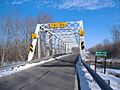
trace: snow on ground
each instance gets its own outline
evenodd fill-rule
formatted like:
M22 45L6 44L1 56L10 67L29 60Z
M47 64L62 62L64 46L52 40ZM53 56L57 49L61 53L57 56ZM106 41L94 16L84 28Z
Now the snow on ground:
M109 72L113 72L111 73L115 72L113 73L119 73L120 75L120 70L108 69L107 68L107 73L105 74L103 74L102 70L104 69L99 70L101 69L97 69L97 74L100 76L106 81L110 80L110 85L113 89L114 90L120 90L120 78L117 77L113 75L110 75ZM93 79L92 77L88 72L84 66L82 66L82 69L85 73L85 75L89 84L89 86L91 89L92 90L101 90L99 86L97 84ZM90 66L92 67L93 70L94 68L94 66Z
M106 70L108 74L112 74L115 75L120 74L120 70L116 69L110 69L106 68L108 69Z
M115 75L120 74L120 69L114 69L106 68L106 73L109 74ZM99 72L103 73L104 69L105 68L97 68L96 71ZM94 70L95 70L95 66L94 65L90 65L90 67Z
M35 63L27 64L24 66L16 67L13 69L9 68L5 70L1 70L0 73L0 77L12 74L18 72L22 70L29 69L27 68L33 67L37 65L43 64L51 61L56 60L52 58L51 59L42 61ZM69 55L63 55L55 58L58 59L63 57L67 56Z
M118 61L120 60L114 59L107 59L106 58L106 62L113 62ZM96 61L98 62L104 62L105 60L105 59L101 58Z
M116 58L112 59L107 59L106 58L106 62L118 62L119 64L120 60L120 59L114 59ZM97 62L104 62L105 60L104 58L97 58ZM85 60L88 61L95 61L95 58L93 57L90 58Z
M11 68L4 70L0 71L0 77L12 74L13 73L19 72L19 71L27 69L31 67L33 67L37 65L43 64L47 62L49 62L55 59L51 58L51 59L44 61L46 60L42 61L41 61L37 63L33 63L24 65L25 66L16 67L12 69Z

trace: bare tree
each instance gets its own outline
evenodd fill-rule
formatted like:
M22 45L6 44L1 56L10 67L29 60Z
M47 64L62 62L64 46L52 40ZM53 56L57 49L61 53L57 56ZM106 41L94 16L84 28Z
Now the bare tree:
M116 25L115 27L114 25L111 31L112 31L112 43L110 40L106 39L104 40L102 44L96 45L96 46L89 49L90 52L95 53L96 50L106 50L108 53L108 57L119 58L120 58L120 25Z
M47 14L44 13L40 13L34 18L30 16L28 16L26 17L21 19L17 18L12 18L10 15L9 17L7 16L3 18L0 18L0 47L0 65L3 65L5 62L9 62L21 60L23 61L27 60L29 49L29 45L31 42L31 34L34 33L35 29L37 24L43 23L47 23L53 20L52 17ZM44 32L43 37L45 37L45 33ZM43 42L45 42L44 40Z
M35 31L36 23L33 17L28 16L26 18L25 16L25 20L22 22L22 31L21 29L22 37L22 41L21 46L22 44L22 50L20 51L24 52L23 55L26 60L28 55L29 49L29 47L28 49L30 42L31 44L31 34ZM23 51L26 50L26 52Z
M114 54L117 54L114 56L119 57L120 57L120 25L115 25L114 27L113 25L112 31L112 35L113 43L112 47L113 45L113 50Z
M112 30L112 34L113 42L116 43L120 43L120 25L116 26L113 26Z
M36 18L36 22L39 24L52 22L53 21L53 17L46 13L38 13Z
M12 25L12 19L11 18L7 16L8 17L4 17L3 19L1 24L0 22L0 34L1 40L0 38L1 44L1 57L0 55L1 59L1 65L3 65L5 60L5 58L7 58L6 54L9 52L7 52L11 41L12 41L12 27L11 29Z

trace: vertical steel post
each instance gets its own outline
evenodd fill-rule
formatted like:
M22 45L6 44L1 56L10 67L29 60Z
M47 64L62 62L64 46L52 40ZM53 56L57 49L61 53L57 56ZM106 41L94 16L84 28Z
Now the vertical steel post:
M67 53L66 50L67 52L66 48L67 50L66 46L66 42L65 45L65 54Z
M33 39L32 42L33 48L33 52L30 51L28 57L27 61L31 61L32 60L34 55L35 49L37 43L37 39ZM37 36L40 29L40 24L37 24L35 32L35 33Z
M63 53L65 53L65 43L63 41Z
M61 53L64 54L64 42L62 42L62 47L61 45L62 51Z
M45 35L46 33L45 37L46 35L46 41L45 39L46 45L46 56L50 56L50 42L48 41L50 38L50 34L46 32Z
M84 56L85 52L85 49L83 48L82 47L81 43L84 42L84 36L80 36L80 42L79 40L80 44L80 52L82 59L85 59L85 54ZM84 30L83 25L83 21L81 21L79 22L80 28L79 32L81 30Z
M56 60L57 53L57 49L56 51L57 47L56 45L54 47L55 51L54 59L55 58ZM58 39L54 39L56 40L55 43L56 44L57 40Z
M41 36L41 32L39 32L38 35L38 59L42 58L41 57L41 42L40 44Z
M95 56L95 71L96 73L96 69L97 61L97 56Z
M50 33L50 36L51 40L49 41L50 45L50 56L52 56L52 47L53 49L52 44L52 35Z
M106 74L106 58L105 56L104 67L104 74Z
M53 56L55 59L56 55L56 38L54 36L53 40L54 42L53 46L54 44L54 49L53 47L54 52Z
M59 46L59 42L60 40L58 38L58 54L60 54Z
M62 39L59 43L59 48L60 50L59 52L61 55L62 51Z

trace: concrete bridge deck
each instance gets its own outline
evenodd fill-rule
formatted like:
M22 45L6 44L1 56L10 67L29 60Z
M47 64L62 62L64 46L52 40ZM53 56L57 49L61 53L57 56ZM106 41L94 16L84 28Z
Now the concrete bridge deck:
M74 55L69 55L53 61L46 63L45 64L36 66L19 72L8 76L2 77L0 80L0 90L74 90L75 86L75 60L77 56L76 54L72 54Z

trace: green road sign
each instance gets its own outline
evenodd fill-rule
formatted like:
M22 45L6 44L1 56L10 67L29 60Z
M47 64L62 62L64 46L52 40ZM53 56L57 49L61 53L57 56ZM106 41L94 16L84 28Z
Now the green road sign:
M96 56L99 57L107 57L107 51L96 51Z

